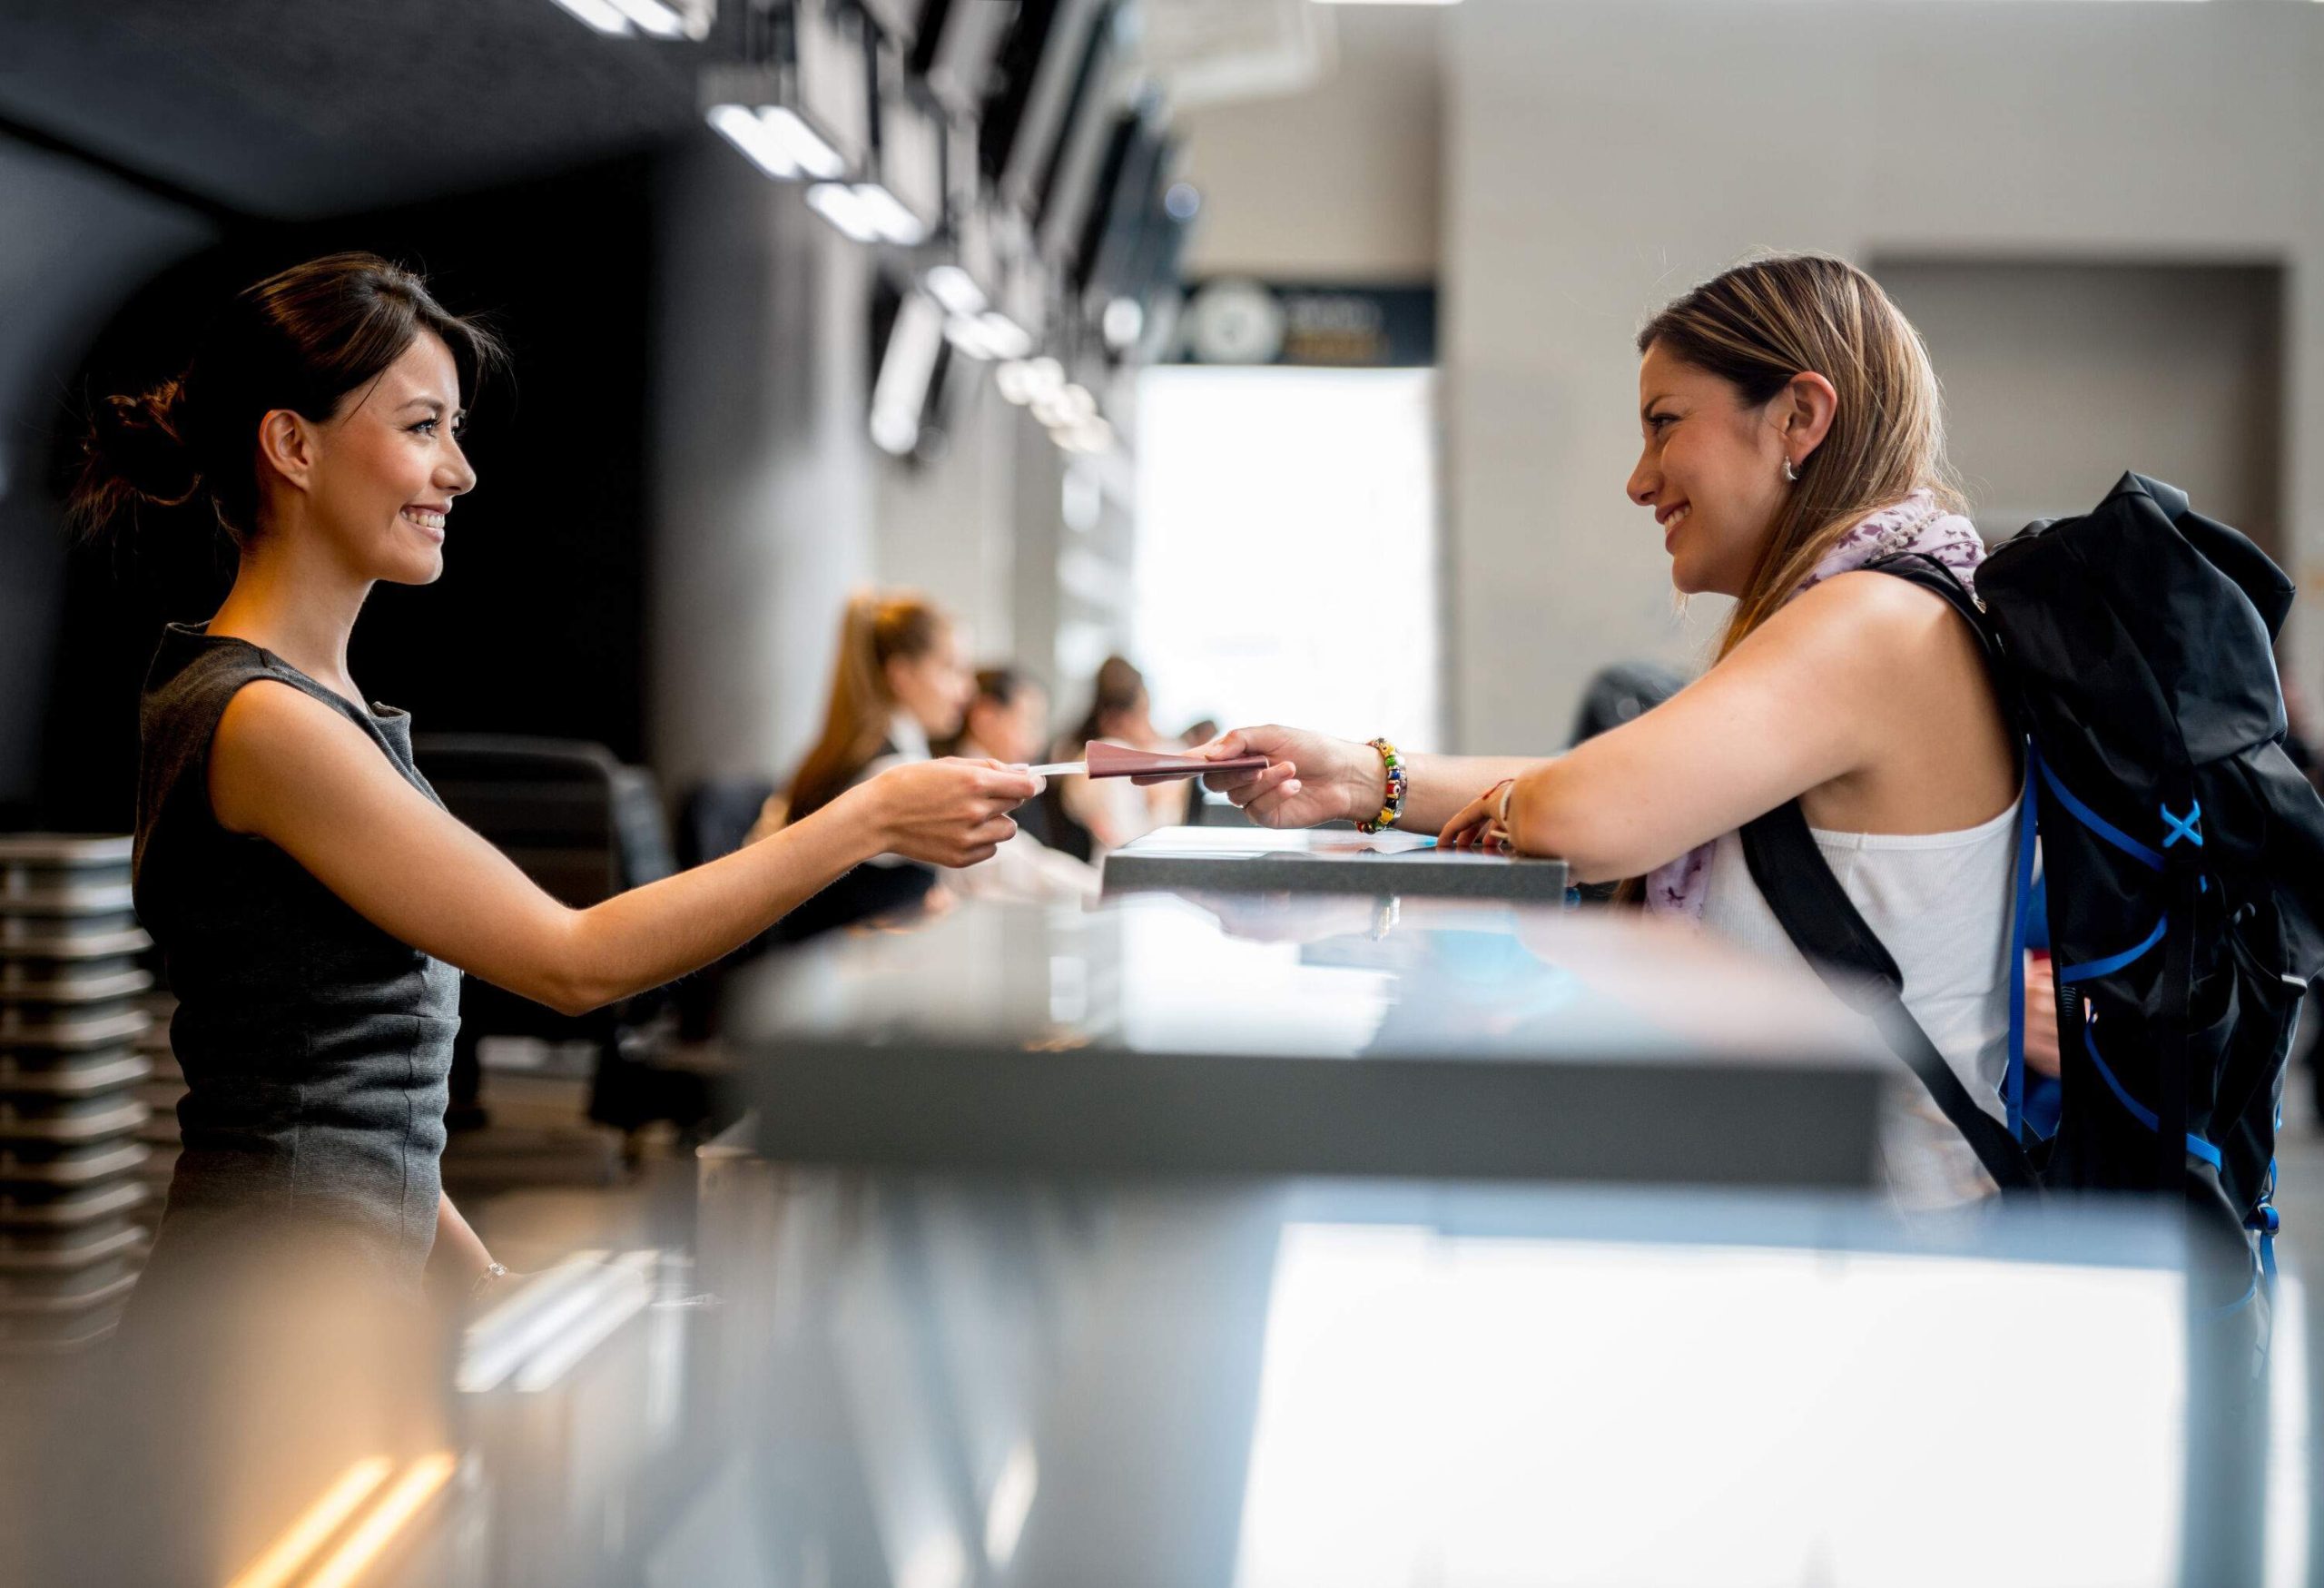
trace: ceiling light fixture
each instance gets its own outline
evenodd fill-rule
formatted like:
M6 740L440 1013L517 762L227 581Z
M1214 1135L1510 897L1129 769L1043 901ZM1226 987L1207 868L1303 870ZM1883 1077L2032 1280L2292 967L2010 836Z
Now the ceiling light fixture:
M1029 363L1020 360L1005 361L995 371L996 389L1004 400L1015 406L1024 406L1032 400L1034 394L1030 382Z
M822 182L810 186L805 196L808 205L845 235L857 242L868 243L881 241L880 228L867 210L857 188L838 182Z
M600 33L618 36L628 36L633 31L632 20L611 0L555 0L556 4L580 21Z
M949 313L959 316L975 316L984 311L987 301L985 295L966 270L956 264L946 263L933 267L926 274L923 284L929 292Z
M727 139L766 174L778 181L795 180L803 171L788 149L756 112L741 104L726 104L712 107L705 114L707 123Z
M858 182L852 190L880 239L903 246L915 246L926 239L927 228L890 190L877 182Z
M782 105L765 105L758 113L767 130L802 172L819 180L835 180L845 171L845 161L837 150L791 108Z
M686 20L661 0L611 0L611 4L641 32L650 36L665 40L684 37L687 33Z
M978 319L987 344L991 349L993 357L1004 360L1021 360L1033 350L1033 337L1011 319L997 311L988 311Z

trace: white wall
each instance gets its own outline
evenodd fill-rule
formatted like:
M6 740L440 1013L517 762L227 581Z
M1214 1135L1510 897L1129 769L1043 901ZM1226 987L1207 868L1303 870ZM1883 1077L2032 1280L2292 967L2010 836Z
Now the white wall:
M657 195L654 504L647 645L649 754L665 788L676 791L710 775L788 776L821 721L842 606L851 588L873 577L870 446L865 432L865 284L858 250L803 207L797 190L769 183L714 135L704 133L667 163Z
M955 361L944 419L946 442L940 458L911 463L881 456L873 458L874 560L882 581L924 588L967 625L972 658L979 664L1017 656L1013 590L1016 550L1013 540L1018 478L1011 431L1033 424L1028 413L1003 401L994 389L990 365Z
M2088 5L2067 0L1470 0L1448 14L1443 239L1456 739L1464 749L1545 748L1560 735L1588 672L1617 656L1697 656L1706 624L1673 626L1659 540L1621 492L1637 448L1633 333L1653 307L1756 247L1816 248L1861 259L1959 255L2283 262L2288 267L2285 526L2309 607L2324 597L2324 5ZM2315 695L2324 664L2324 621L2296 615L2293 665Z
M2185 488L2202 512L2240 528L2280 557L2282 273L2271 268L2079 262L1874 262L1877 278L1923 336L1945 385L1948 450L1988 538L2007 537L2034 518L2071 514L2096 502L2129 466Z
M1289 280L1409 281L1434 279L1442 157L1437 64L1443 31L1434 8L1354 7L1338 14L1336 61L1317 85L1296 94L1187 107L1176 119L1189 142L1187 177L1204 193L1204 210L1185 264L1188 275L1246 274Z
M877 451L869 440L871 252L843 238L803 206L799 187L769 183L717 137L704 132L667 161L657 194L656 279L648 708L651 757L665 788L677 792L707 776L787 777L812 742L824 712L843 602L862 585L919 587L968 622L977 661L1024 657L1046 673L1055 610L1037 607L1022 615L1018 561L1059 509L1053 449L1025 412L1000 401L984 370L962 385L944 456L911 467Z

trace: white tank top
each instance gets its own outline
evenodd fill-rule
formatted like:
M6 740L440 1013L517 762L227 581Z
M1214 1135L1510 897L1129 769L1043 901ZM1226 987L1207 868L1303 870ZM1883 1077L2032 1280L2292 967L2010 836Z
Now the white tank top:
M1978 1104L2000 1119L2008 1050L2016 801L2006 811L1972 829L1935 834L1895 835L1814 831L1815 841L1855 906L1888 950L1903 974L1905 1003ZM1994 1189L1968 1146L1899 1060L1900 1076L1883 1122L1883 1149L1889 1183L1901 1203L1920 1208L1978 1198ZM1738 833L1718 839L1709 873L1702 923L1747 949L1797 965L1804 962L1748 873Z

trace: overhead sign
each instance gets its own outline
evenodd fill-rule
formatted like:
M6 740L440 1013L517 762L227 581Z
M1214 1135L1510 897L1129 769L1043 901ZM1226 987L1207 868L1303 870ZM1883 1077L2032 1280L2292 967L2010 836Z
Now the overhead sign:
M1433 285L1375 286L1265 282L1244 278L1223 278L1193 284L1181 317L1177 361L1205 364L1349 367L1426 367L1436 362L1436 293Z

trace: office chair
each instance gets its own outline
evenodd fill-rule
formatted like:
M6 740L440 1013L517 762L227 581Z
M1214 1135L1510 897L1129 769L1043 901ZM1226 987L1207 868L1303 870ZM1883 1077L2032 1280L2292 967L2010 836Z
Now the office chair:
M604 746L587 743L508 735L423 735L415 737L415 760L450 812L504 851L527 876L561 902L579 909L673 873L675 863L655 781L645 769L621 764ZM596 1050L587 1117L632 1135L650 1121L666 1119L690 1129L710 1111L704 1078L658 1063L671 1034L670 998L663 989L649 991L583 1016L567 1016L468 976L463 982L461 1031L456 1045L449 1122L455 1129L481 1125L479 1043L489 1036L525 1036L555 1042L588 1041Z

